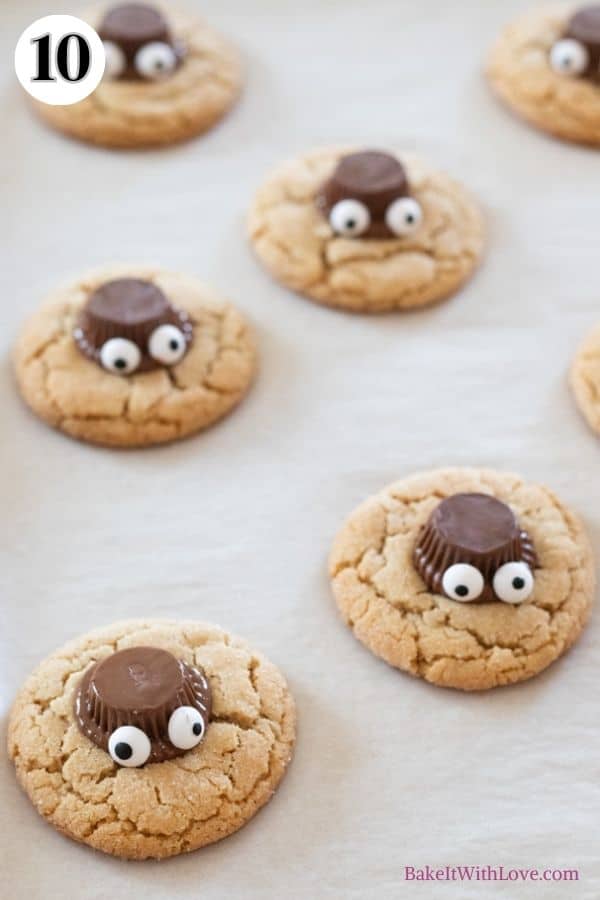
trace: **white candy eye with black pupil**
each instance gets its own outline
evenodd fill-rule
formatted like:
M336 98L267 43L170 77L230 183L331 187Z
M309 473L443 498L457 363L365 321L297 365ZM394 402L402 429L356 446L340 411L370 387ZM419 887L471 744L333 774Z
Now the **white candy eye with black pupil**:
M450 598L460 602L470 602L476 600L482 594L484 587L484 580L480 571L472 565L463 563L458 563L449 567L444 573L442 579L442 586L445 594Z
M125 72L127 65L126 57L122 49L116 43L106 40L103 44L105 52L105 76L109 78L117 78Z
M501 601L515 605L523 602L531 595L534 585L533 575L528 565L522 562L511 562L503 565L496 572L493 579L493 588L496 595Z
M151 357L157 361L165 365L171 365L176 363L181 359L185 352L186 348L186 343L184 335L182 331L174 325L170 324L165 324L156 328L151 335L148 344L148 351Z
M150 740L142 730L134 726L126 725L118 728L110 734L108 745L108 751L112 759L119 765L126 767L135 767L142 766L149 758L151 751Z
M134 372L138 367L141 361L141 352L138 346L133 342L127 339L118 337L110 339L103 344L100 350L100 361L103 367L112 373L125 375Z
M347 237L357 237L364 233L369 227L371 222L371 217L368 208L360 201L353 199L344 199L335 204L331 209L329 217L330 224L335 233Z
M573 39L568 38L559 41L553 46L550 55L550 63L553 70L559 74L567 76L576 76L582 74L587 68L589 64L589 53L586 47L578 41Z
M420 204L413 197L404 197L397 199L390 204L385 213L385 220L388 227L396 236L403 237L414 233L419 227L422 221L423 216Z
M147 79L152 80L157 80L168 75L175 69L177 62L177 57L172 47L165 43L161 42L152 42L145 45L138 50L135 57L135 67L138 74Z
M204 736L205 726L204 720L201 714L195 707L187 706L183 706L178 708L171 714L168 725L168 731L169 739L173 745L179 749L189 750L198 745Z

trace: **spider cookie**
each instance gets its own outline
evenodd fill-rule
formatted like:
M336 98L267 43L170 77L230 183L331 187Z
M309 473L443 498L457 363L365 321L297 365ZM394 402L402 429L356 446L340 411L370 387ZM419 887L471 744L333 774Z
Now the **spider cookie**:
M81 102L68 106L52 106L36 102L38 113L53 127L71 136L93 144L119 148L139 148L170 144L190 138L210 128L227 112L237 98L241 84L241 72L237 55L231 46L204 23L192 16L173 11L168 4L124 3L110 5L86 19L97 31L104 44L106 56L106 66L103 80L93 93Z
M361 312L375 312L422 307L450 296L469 278L481 257L483 246L483 221L477 206L460 185L411 156L371 150L347 151L330 149L314 152L279 168L259 190L249 215L249 237L258 257L273 277L288 287L326 305Z
M438 685L469 690L481 690L530 678L552 663L575 641L588 619L594 592L594 571L590 545L579 520L544 487L527 484L514 475L479 469L443 469L400 480L360 506L350 517L335 540L330 559L332 587L340 611L357 638L391 665Z
M589 425L596 433L600 434L600 325L588 335L579 349L572 364L570 375L570 382L577 405Z
M14 351L17 382L25 401L42 420L72 436L88 442L111 446L130 447L157 444L181 438L211 425L235 407L249 387L255 370L254 342L240 313L193 279L167 272L119 267L97 272L56 293L27 323Z
M90 666L80 681L74 700L74 716L80 731L109 754L116 764L128 767L138 767L150 762L158 762L177 757L201 742L210 718L211 692L204 672L158 647L135 646L118 651Z
M581 6L539 8L506 28L491 53L487 69L488 78L497 95L511 108L535 126L562 139L585 144L600 145L600 4Z
M244 825L272 796L290 761L295 740L295 708L284 677L273 665L243 642L212 626L193 622L129 621L101 629L74 640L42 662L25 683L12 708L8 729L8 748L20 782L40 814L65 835L106 853L131 859L164 858L200 848L227 836Z

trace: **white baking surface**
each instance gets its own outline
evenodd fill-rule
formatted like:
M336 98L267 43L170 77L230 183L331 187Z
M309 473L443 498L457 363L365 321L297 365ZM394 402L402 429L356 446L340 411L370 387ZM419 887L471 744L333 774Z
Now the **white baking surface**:
M2 266L0 504L0 712L4 729L12 696L38 660L73 636L116 619L134 616L195 617L220 624L250 640L284 669L298 703L299 735L295 759L272 803L238 834L213 847L163 863L122 863L62 838L38 816L16 783L4 751L0 769L0 865L7 897L20 899L220 898L444 898L450 900L599 898L599 645L597 616L574 649L540 677L515 687L472 696L433 687L387 667L362 647L339 620L327 586L326 555L337 528L355 505L390 481L421 468L460 463L501 467L547 483L584 516L597 552L600 548L598 489L600 443L580 420L566 385L567 366L580 338L600 317L598 298L599 153L554 142L512 119L489 95L480 70L484 51L503 22L526 6L515 0L441 3L434 0L302 0L196 0L192 4L238 43L246 58L247 88L241 104L214 133L177 149L148 153L107 152L71 142L47 130L29 115L12 70L12 51L19 32L38 16L82 7L45 0L1 0L2 78ZM254 320L260 345L261 375L244 405L217 428L183 443L143 452L112 452L78 444L40 424L21 404L12 381L8 353L21 321L55 285L86 268L115 260L147 261L200 275L228 295ZM250 195L272 165L314 146L341 142L380 146L405 145L462 178L482 200L489 227L489 254L474 281L455 299L430 311L370 319L327 310L286 292L261 272L244 240L244 217ZM403 866L427 863L581 869L578 884L404 883Z

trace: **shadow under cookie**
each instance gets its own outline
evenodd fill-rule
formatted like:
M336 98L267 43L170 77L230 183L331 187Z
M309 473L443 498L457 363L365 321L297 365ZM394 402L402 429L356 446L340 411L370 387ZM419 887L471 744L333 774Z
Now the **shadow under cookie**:
M128 859L164 858L193 850L222 839L242 827L273 795L291 758L295 740L295 706L284 678L277 668L243 641L215 627L196 622L142 621L121 622L77 638L42 662L28 679L15 700L9 719L8 746L19 781L40 814L64 835L100 851ZM106 660L118 651L141 646L159 649L206 674L212 693L212 713L200 744L176 757L136 767L121 766L81 731L74 716L74 701L84 675L99 660Z
M211 425L231 411L241 400L251 384L256 368L256 353L253 338L241 314L207 287L188 277L154 269L119 266L100 270L55 293L27 323L16 344L14 358L17 381L22 395L29 406L44 421L74 438L101 445L128 448L160 444L183 438ZM165 294L173 305L187 316L192 327L193 337L185 355L174 365L160 365L149 371L136 371L126 374L106 370L100 361L88 358L75 340L82 311L97 290L112 279L133 278L146 280Z
M534 126L554 136L567 141L600 147L600 81L584 77L570 77L553 70L551 63L552 49L567 33L569 19L578 6L569 7L544 7L532 11L506 27L492 49L486 67L487 78L496 95L512 110Z
M344 619L361 642L391 665L440 686L471 690L481 690L525 680L537 674L565 652L581 633L592 607L595 579L592 554L588 539L578 519L544 487L531 485L516 476L483 469L442 469L399 480L360 506L351 515L335 539L330 559L333 594ZM535 548L534 588L530 596L516 606L513 601L461 602L429 589L414 564L414 554L426 523L445 497L472 492L491 495L509 507Z
M271 175L257 193L249 214L248 227L250 241L260 261L275 279L294 291L326 305L356 312L379 312L414 309L441 301L456 292L471 276L483 253L484 227L481 213L465 189L446 175L435 171L414 156L402 154L397 157L406 171L408 184L399 192L416 200L422 217L417 228L402 236L395 235L382 222L363 236L336 234L326 211L321 206L323 190L342 159L356 152L337 148L315 151L282 166Z

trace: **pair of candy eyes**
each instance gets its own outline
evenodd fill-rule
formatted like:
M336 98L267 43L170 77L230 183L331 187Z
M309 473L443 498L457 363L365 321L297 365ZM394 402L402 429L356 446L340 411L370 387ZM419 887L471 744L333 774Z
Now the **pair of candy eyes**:
M134 59L134 66L137 73L143 78L151 80L156 80L170 74L175 68L177 64L177 56L172 47L163 42L151 42L141 47L137 52ZM127 70L127 60L123 51L115 42L105 41L104 45L106 61L105 74L111 78L118 78Z
M511 562L500 566L494 575L492 582L494 593L499 600L511 604L519 604L525 601L533 591L534 581L531 569L524 562ZM458 563L449 567L444 573L442 580L442 587L446 595L450 598L460 602L471 602L479 598L483 592L485 584L483 576L477 568L469 564L463 563Z
M124 725L111 732L108 743L108 751L112 759L119 765L127 767L138 767L143 765L149 758L151 751L151 743L145 732L136 726ZM171 743L177 748L183 750L189 750L198 745L204 736L205 730L204 718L196 708L189 706L183 706L178 708L171 714L168 725L168 736Z
M566 38L557 42L552 48L550 55L550 63L553 69L559 74L567 76L577 76L582 74L588 69L590 61L590 56L588 50L583 44L576 40L571 38Z
M342 236L357 237L366 232L371 225L371 215L366 205L358 200L349 198L337 202L332 208L329 215L329 222L334 232ZM423 217L422 209L419 203L412 197L403 197L395 200L388 207L385 213L385 223L392 233L400 238L414 233L420 225Z
M130 374L137 369L141 361L141 352L137 344L125 338L117 337L110 339L103 344L100 350L100 361L106 370L119 374ZM184 354L186 347L186 340L181 330L172 324L164 324L155 329L151 334L148 344L148 352L151 357L158 362L165 365L172 365L178 362Z

